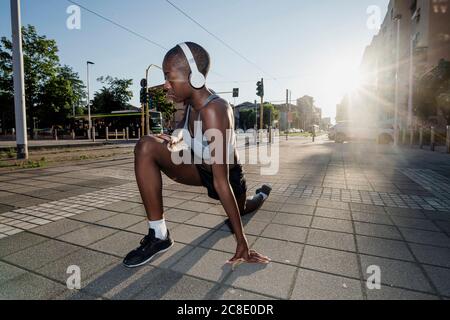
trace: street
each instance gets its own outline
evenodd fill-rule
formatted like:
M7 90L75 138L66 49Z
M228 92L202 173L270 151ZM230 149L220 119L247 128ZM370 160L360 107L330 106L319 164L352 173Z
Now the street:
M249 196L264 182L273 185L272 194L258 213L243 218L249 244L258 251L271 257L273 261L267 266L244 264L233 270L225 263L235 252L235 241L224 222L226 215L219 202L209 199L203 187L186 187L163 177L165 217L175 243L174 247L145 266L135 269L126 269L122 264L123 256L136 247L149 228L134 176L133 145L129 145L130 153L55 165L45 168L1 172L0 178L0 299L331 299L450 299L450 155L423 150L354 142L338 145L321 136L313 144L310 138L280 139L280 170L275 176L262 176L258 165L245 165ZM69 280L72 266L80 267L81 290L68 290Z

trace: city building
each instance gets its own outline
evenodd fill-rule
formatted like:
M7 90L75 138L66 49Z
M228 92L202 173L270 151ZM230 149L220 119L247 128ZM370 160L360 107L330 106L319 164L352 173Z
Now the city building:
M450 61L450 0L391 0L385 17L379 32L372 40L371 44L366 48L361 64L361 86L358 92L345 98L341 104L337 106L337 121L346 120L352 116L356 117L355 112L361 111L357 116L368 117L367 121L393 121L395 115L396 99L397 103L398 124L401 129L429 119L418 119L415 114L418 102L414 100L417 82L432 70L436 68L441 60ZM444 124L439 117L439 111L436 111L434 116L436 124Z

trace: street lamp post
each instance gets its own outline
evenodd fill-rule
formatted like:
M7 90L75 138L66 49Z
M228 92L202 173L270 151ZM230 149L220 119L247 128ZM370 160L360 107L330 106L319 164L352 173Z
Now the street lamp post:
M10 0L11 8L11 15L13 54L13 76L14 94L15 116L16 132L17 154L17 159L21 160L24 159L28 159L28 149L27 128L26 119L25 96L24 73L24 65L22 47L21 18L20 7L20 0Z
M90 98L90 88L89 69L89 65L94 65L94 63L90 61L87 61L87 85L88 111L88 137L89 141L91 138L92 126L91 117Z
M399 14L394 17L394 19L397 23L396 47L396 67L395 90L395 95L394 118L394 145L398 145L399 131L399 104L399 85L400 63L400 29L402 16Z
M145 109L146 119L146 132L148 136L150 133L150 119L149 102L147 98L147 102L145 105L146 111ZM148 94L148 80L149 72L150 68L155 67L161 70L162 70L162 68L156 65L152 64L148 66L148 67L146 70L146 77L145 75L146 83L146 94Z

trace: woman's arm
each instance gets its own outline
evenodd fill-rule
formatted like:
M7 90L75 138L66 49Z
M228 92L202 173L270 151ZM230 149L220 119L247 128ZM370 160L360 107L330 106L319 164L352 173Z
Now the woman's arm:
M209 107L204 109L201 114L204 128L202 128L212 148L211 161L214 184L214 187L219 196L221 202L234 230L237 242L237 247L235 256L230 261L230 263L241 261L256 263L268 263L270 259L255 252L249 250L247 240L245 235L237 202L229 181L229 166L227 160L229 158L227 152L228 141L232 136L226 134L227 130L234 130L231 124L234 116L228 107L219 100L213 102ZM228 152L234 152L234 150L228 150Z

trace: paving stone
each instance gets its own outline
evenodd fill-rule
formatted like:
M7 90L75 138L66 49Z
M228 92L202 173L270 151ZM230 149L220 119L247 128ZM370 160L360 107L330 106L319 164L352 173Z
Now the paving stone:
M450 276L450 269L446 268L437 267L429 266L424 266L426 272L437 289L441 295L446 295L444 296L450 297L450 283L448 280Z
M294 214L278 213L275 217L272 222L275 223L286 225L296 226L301 227L309 227L311 223L312 219L312 216Z
M195 248L191 246L178 243L175 242L172 248L168 251L163 254L155 256L150 262L150 265L155 266L162 268L168 269L177 262L183 257L189 254Z
M192 226L186 225L182 225L172 230L171 236L174 240L181 243L190 245L195 246L204 240L214 232L214 230L209 229L201 227Z
M85 223L67 219L63 219L46 225L35 228L33 228L33 233L44 235L48 237L56 237L86 226L88 225Z
M442 248L424 245L410 244L410 247L414 255L420 263L435 265L450 268L450 249L446 248Z
M304 268L312 269L326 272L355 278L359 278L359 272L356 254L340 251L309 246L305 246L305 249L300 266Z
M47 238L29 233L27 232L23 232L0 240L0 257L2 257L24 249L30 247L48 240Z
M205 212L210 208L214 206L213 204L208 203L196 202L192 201L188 201L178 205L176 208L182 210L187 210L197 212Z
M18 277L19 276L24 274L28 272L27 271L23 269L18 268L12 265L2 262L0 262L0 285L5 282Z
M43 242L18 252L14 253L3 258L6 261L30 270L36 270L48 263L55 261L79 249L78 247L61 242L53 240L49 240L44 242Z
M388 215L376 214L372 213L352 212L352 217L354 221L355 221L378 224L389 225L393 225Z
M362 300L363 298L360 281L333 275L326 274L318 272L300 269L297 278L291 299L298 300Z
M356 236L358 247L360 253L384 257L404 260L415 261L409 250L405 242L401 241L392 240L376 238L372 237L360 236Z
M2 284L2 287L0 291L0 300L44 300L49 299L63 292L66 288L65 286L42 277L27 273Z
M89 245L89 248L117 256L124 257L132 250L136 249L140 244L142 237L141 235L123 231L120 231L99 241L93 244Z
M351 251L356 252L355 244L355 240L352 234L341 233L337 232L320 230L311 229L308 236L307 244L311 245L318 246L347 251Z
M374 224L370 223L354 222L355 228L357 234L376 237L399 240L402 240L401 234L399 232L396 227L391 226Z
M353 229L352 225L350 221L343 220L331 219L319 217L314 217L312 224L313 229L314 228L341 232L353 233Z
M387 286L382 286L381 289L366 290L368 300L412 300L416 301L421 300L436 300L440 299L436 296L408 290L400 289Z
M286 226L275 224L269 224L260 236L265 237L277 239L301 243L305 243L307 233L307 229L298 227Z
M109 227L121 229L125 229L143 220L145 221L148 219L144 217L140 217L129 214L119 214L112 217L102 220L96 222L96 224Z
M339 219L347 220L351 220L351 212L347 210L342 210L334 208L324 208L318 207L315 212L315 216L328 218Z
M221 228L225 220L224 217L216 216L218 215L204 214L200 214L188 220L185 223L192 225L201 226L201 227L214 228L216 229Z
M320 200L318 201L317 202L317 206L320 207L333 209L337 209L347 211L351 208L347 202L336 201L324 200Z
M187 276L168 270L159 270L152 275L153 276L149 282L150 285L137 295L133 299L142 300L202 300L207 299L209 294L214 289L214 283L208 281L202 280Z
M201 243L201 247L232 253L234 254L236 251L236 246L237 244L235 236L227 232L218 230ZM247 234L247 239L249 247L256 241L256 237Z
M413 228L438 232L440 231L431 221L422 219L418 219L399 217L393 216L392 219L397 226L402 227Z
M197 248L191 252L175 264L171 269L178 272L189 275L212 281L221 282L231 271L231 267L225 263L233 257L228 253L223 253L209 249Z
M418 266L414 263L401 261L390 259L361 255L361 264L365 281L371 274L365 272L369 266L374 265L380 267L382 288L385 286L393 286L425 292L433 293L433 291L425 276Z
M384 208L380 206L376 206L363 204L354 203L350 203L350 208L353 212L355 211L369 213L374 213L385 214Z
M278 240L263 238L258 238L251 248L264 255L268 256L273 261L288 264L298 265L304 246L300 244L287 241Z
M110 255L104 254L83 248L55 261L49 263L38 269L37 272L54 280L65 283L70 275L67 272L69 266L77 266L80 268L81 276L81 287L85 287L85 280L109 266L113 264L118 264L121 260Z
M81 229L79 229L74 231L58 237L58 239L75 244L82 246L87 246L119 231L104 227L90 225L86 227Z
M294 204L285 204L278 210L281 212L296 214L309 215L313 215L314 211L314 207L313 206L309 206Z
M170 209L165 212L165 219L172 222L183 223L199 214L200 213L195 212L178 209Z
M257 292L283 299L287 299L293 282L296 269L295 267L285 265L272 262L267 265L255 264L244 264L237 267L226 280L225 283L231 286Z
M185 199L181 199L168 197L164 197L163 200L163 205L170 208L176 208L181 204L187 201Z
M400 227L400 231L403 235L406 241L422 244L426 244L446 247L450 247L450 238L446 235L444 233L419 230Z

